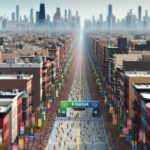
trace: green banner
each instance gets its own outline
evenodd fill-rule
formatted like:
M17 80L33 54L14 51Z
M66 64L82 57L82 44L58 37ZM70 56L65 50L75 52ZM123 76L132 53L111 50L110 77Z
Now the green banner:
M62 113L66 113L67 108L87 108L92 107L97 110L98 108L99 102L97 101L61 101L60 106L60 110Z

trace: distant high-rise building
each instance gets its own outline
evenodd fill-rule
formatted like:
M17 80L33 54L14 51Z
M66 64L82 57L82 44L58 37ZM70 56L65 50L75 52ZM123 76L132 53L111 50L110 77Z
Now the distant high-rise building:
M3 30L7 30L7 28L8 20L5 18L4 17L2 24L2 28Z
M101 29L103 28L103 14L101 14L99 15L98 24L98 28Z
M99 16L99 21L102 22L103 22L103 15L101 13Z
M39 24L39 11L36 11L36 24Z
M93 24L95 21L95 16L93 14L92 19Z
M56 11L58 15L58 18L61 19L61 15L60 8L57 8Z
M67 17L67 10L65 8L64 13L64 18L66 21Z
M41 3L43 4L40 4L39 18L39 22L40 24L45 23L46 16L45 15L45 4Z
M58 22L56 23L60 22L61 18L61 15L60 8L58 8L57 7L56 12L54 15L53 19L55 23Z
M17 5L16 8L16 21L19 22L20 15L19 14L19 5Z
M142 7L140 5L138 8L138 17L139 21L142 21Z
M148 10L145 11L145 16L143 18L143 23L144 29L145 29L149 28L149 24L148 21L149 23Z
M72 15L71 10L70 8L68 11L68 19L71 19Z
M96 22L94 14L92 17L92 25L95 29Z
M26 15L24 15L24 22L27 23L28 23L28 19Z
M114 17L113 18L112 8L112 4L109 4L108 7L108 16L107 17L108 29L110 29L112 25L112 21Z
M129 11L130 16L131 15L133 15L133 10L131 8Z
M15 20L15 12L12 12L11 17L11 21L14 22Z
M136 28L137 28L136 23L136 16L137 15L133 14L133 10L131 8L127 14L126 19L126 29L128 30L132 30ZM140 26L139 25L139 27L140 27Z
M112 16L112 4L109 4L108 7L108 16Z
M148 10L146 10L145 13L145 17L148 17Z
M33 8L31 8L30 13L30 22L32 25L34 21L33 12Z
M50 23L50 16L51 15L47 14L47 23Z
M76 11L76 12L76 16L78 19L79 15L78 11Z

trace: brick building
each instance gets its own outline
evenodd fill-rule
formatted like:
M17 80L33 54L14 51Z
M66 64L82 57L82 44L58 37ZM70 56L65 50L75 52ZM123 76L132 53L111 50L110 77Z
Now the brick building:
M9 125L10 123L10 116L11 104L9 104L5 105L5 103L1 103L0 101L0 125L2 140L2 144L6 146L3 147L7 148L10 142L10 133L9 135L10 131Z
M40 105L41 102L42 104L42 71L43 63L42 61L30 63L19 62L15 61L17 62L12 62L0 64L0 73L3 74L29 74L33 75L32 86L33 92L32 90L33 106L34 111L36 107Z
M2 125L1 127L2 131L6 132L7 132L6 135L2 132L3 138L7 138L4 136L10 135L9 136L9 144L14 142L15 141L17 136L19 132L19 126L22 121L22 96L23 92L20 92L16 90L11 91L13 92L6 92L0 91L0 108L1 106L3 110L1 115L1 113L0 112L1 119L0 117L1 122L0 124ZM8 142L8 140L5 139L6 142ZM5 124L6 126L3 125Z
M125 106L124 104L123 108L129 111L129 116L132 117L133 117L134 113L132 107L133 102L134 98L134 91L132 86L134 85L132 84L139 83L145 83L150 84L150 76L149 72L144 71L142 72L138 71L140 72L136 71L128 71L124 73L124 80L123 78L124 84L124 90L123 92L124 98L123 98Z
M33 75L21 74L11 74L13 75L7 74L0 74L0 90L5 91L13 91L13 89L19 89L20 91L24 91L26 92L28 96L25 100L26 101L24 105L26 106L23 106L24 108L22 116L22 120L25 121L27 119L29 119L29 114L33 113L32 112L32 90L33 92L32 85Z

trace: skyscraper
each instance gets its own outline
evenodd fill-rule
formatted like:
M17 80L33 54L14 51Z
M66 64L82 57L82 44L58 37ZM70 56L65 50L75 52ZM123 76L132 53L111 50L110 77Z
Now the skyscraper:
M43 4L40 4L39 18L39 22L40 24L45 23L46 16L45 15L45 4L41 3Z
M39 22L39 11L36 11L36 23L38 26Z
M47 20L46 18L48 24L49 22L50 24L50 16L51 15L47 14Z
M77 10L76 12L76 18L80 17L79 16L79 14Z
M95 23L95 16L93 14L92 18L92 22Z
M24 19L23 19L26 24L28 21L28 19L26 15L24 15Z
M71 19L72 14L71 13L71 9L69 9L68 12L68 19Z
M16 8L16 21L19 22L20 15L19 14L19 5L17 5Z
M145 16L148 17L148 10L145 11Z
M12 12L11 17L11 21L14 22L15 20L15 12Z
M112 4L109 4L108 7L108 15L109 17L112 16Z
M103 14L100 14L99 17L99 21L102 22L103 22Z
M58 22L56 23L60 22L61 18L61 15L60 8L56 8L56 13L54 15L53 20L55 23Z
M149 19L148 14L148 10L145 11L145 16L143 18L143 23L144 29L147 29L148 25L148 19L149 21L148 17Z
M67 18L67 10L65 8L64 13L64 17L66 21Z
M142 21L142 7L140 5L138 8L138 17L139 21Z
M31 8L30 13L30 22L32 25L34 21L33 12L33 8Z
M112 25L112 19L113 15L112 10L112 4L109 4L108 7L108 14L107 19L108 29L110 29Z
M58 18L61 19L61 13L60 8L56 8L56 13L58 14Z

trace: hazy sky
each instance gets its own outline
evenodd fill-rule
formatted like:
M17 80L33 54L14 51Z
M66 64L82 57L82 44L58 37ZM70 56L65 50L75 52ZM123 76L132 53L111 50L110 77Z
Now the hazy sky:
M144 15L146 8L150 13L150 0L0 0L0 15L4 15L10 17L12 11L15 11L15 7L18 3L20 6L20 14L22 15L26 13L28 16L29 14L30 8L34 8L34 12L35 11L39 9L39 5L42 1L43 2L46 4L46 13L49 13L51 17L55 11L56 7L60 7L63 15L64 15L64 9L67 8L71 8L73 14L76 10L78 10L82 20L86 17L90 17L94 14L97 20L99 14L102 13L105 15L104 18L104 20L108 11L108 7L107 5L111 3L113 6L113 14L120 18L124 17L129 9L133 9L133 12L137 14L137 8L140 4L142 7L143 15Z

